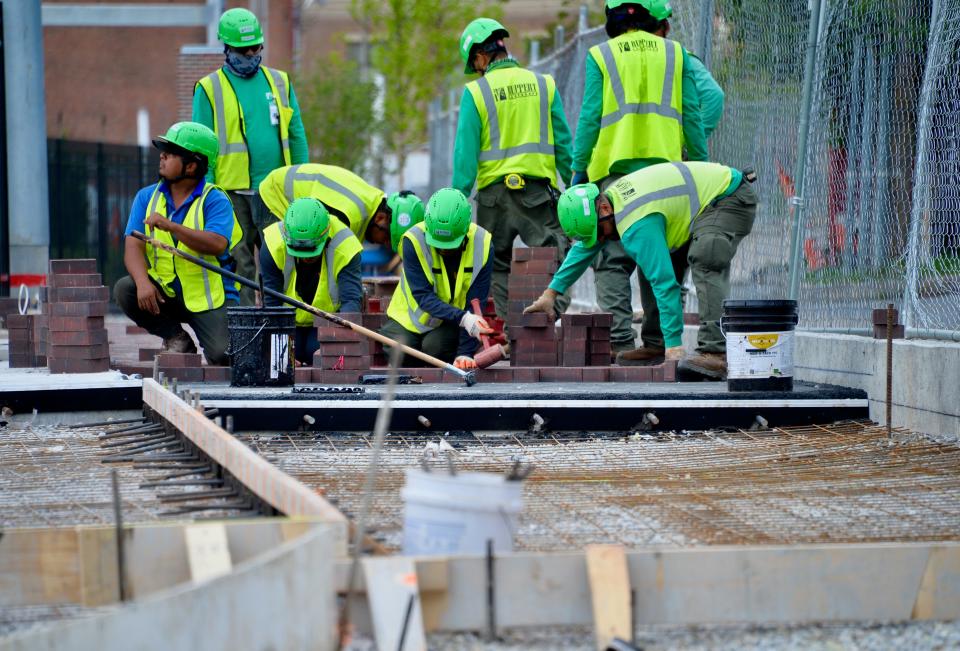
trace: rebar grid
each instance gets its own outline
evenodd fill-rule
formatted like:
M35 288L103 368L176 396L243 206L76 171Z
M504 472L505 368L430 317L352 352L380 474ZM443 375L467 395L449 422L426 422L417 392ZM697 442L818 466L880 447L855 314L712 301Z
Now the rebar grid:
M868 423L843 424L750 431L576 437L555 435L480 438L468 433L453 433L446 438L455 447L451 455L458 471L506 472L518 458L535 464L524 488L524 507L515 539L516 549L538 551L577 549L588 543L620 543L630 547L653 545L670 546L956 540L960 537L960 447L899 430L891 443L884 428ZM347 515L353 517L360 500L363 472L369 460L369 436L286 433L238 435L249 445L302 482L319 489ZM383 452L372 518L373 535L391 550L400 547L403 506L400 495L406 468L420 467L428 436L393 434ZM437 462L433 471L446 472L445 462Z

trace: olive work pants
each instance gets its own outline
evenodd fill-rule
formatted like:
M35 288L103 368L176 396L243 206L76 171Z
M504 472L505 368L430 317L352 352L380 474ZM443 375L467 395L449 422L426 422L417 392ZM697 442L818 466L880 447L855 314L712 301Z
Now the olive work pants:
M139 326L156 336L167 339L184 332L182 324L187 323L196 335L207 361L213 365L229 365L227 352L229 337L227 321L227 307L233 304L229 301L224 303L221 307L203 312L190 312L179 295L174 297L165 297L158 316L140 309L138 304L136 284L130 276L124 276L114 285L114 298L125 314Z
M243 194L236 191L227 191L233 205L235 216L242 230L242 238L240 242L231 252L237 266L236 270L238 274L255 282L257 278L257 262L256 251L262 244L262 231L273 222L279 221L268 209L258 194ZM241 285L240 292L240 306L255 306L255 290Z
M531 247L556 247L558 251L558 262L562 262L569 247L568 240L559 223L554 195L548 182L539 180L528 180L524 188L510 191L501 181L479 189L477 196L477 224L491 233L493 247L494 265L492 279L492 290L497 316L507 322L508 312L508 277L510 272L514 240L518 235L524 244ZM556 302L557 313L563 313L571 301L568 296L559 296Z
M459 346L460 328L458 324L446 321L436 328L424 334L410 332L394 319L388 318L379 333L403 344L449 363L453 363ZM429 366L426 362L411 356L403 355L400 363L400 367L424 367ZM391 348L384 346L387 351Z

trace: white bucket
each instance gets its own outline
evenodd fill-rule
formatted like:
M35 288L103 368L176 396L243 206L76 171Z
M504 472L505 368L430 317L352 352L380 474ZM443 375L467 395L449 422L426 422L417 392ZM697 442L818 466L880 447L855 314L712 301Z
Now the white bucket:
M429 473L416 469L407 469L406 484L401 493L405 503L403 541L403 553L409 555L481 554L486 553L486 541L492 538L494 549L499 552L513 551L513 533L517 527L518 515L522 509L522 481L509 481L502 475L468 472L455 475L439 472Z

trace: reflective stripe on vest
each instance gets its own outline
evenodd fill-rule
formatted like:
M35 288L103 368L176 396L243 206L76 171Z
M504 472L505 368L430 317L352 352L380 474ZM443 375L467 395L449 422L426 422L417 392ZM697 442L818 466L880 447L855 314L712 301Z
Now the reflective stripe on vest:
M342 195L351 201L356 207L361 217L361 224L366 224L371 216L364 202L353 191L323 174L318 172L300 173L301 165L294 165L287 169L284 180L284 190L288 203L292 203L295 199L294 188L294 182L299 181L316 182L333 191ZM357 237L362 237L363 233L358 233Z
M676 60L676 48L669 42L665 49L666 59L665 75L659 104L649 103L627 103L623 83L609 42L604 42L597 47L603 58L618 107L616 111L601 117L601 128L612 125L621 120L626 114L656 114L682 122L682 115L674 109L671 102L674 80Z
M220 71L216 71L207 76L211 83L213 94L213 106L216 119L218 142L219 140L219 156L224 156L237 153L247 154L248 150L245 142L229 143L228 138L226 124L226 106L224 96L223 88L220 75Z
M415 309L408 303L407 309L409 318L418 333L423 334L432 330L442 324L442 320L430 316L426 324L421 323L421 318L429 315L418 305ZM428 269L432 270L434 263L431 247L427 244L425 231L419 228L411 228L408 232L415 241L418 246L419 251L423 256L426 261ZM404 296L408 296L406 286L405 273L401 277L402 292L404 292ZM433 277L436 280L431 271L427 278Z
M274 69L267 67L263 67L267 74L272 80L273 84L279 92L276 96L280 107L286 110L292 110L289 103L289 93L286 82L280 72ZM284 151L289 151L289 138L284 136L281 129L281 146Z
M512 156L523 154L542 154L552 156L556 153L554 145L549 142L549 129L550 113L548 87L545 77L539 73L534 73L537 82L540 108L539 142L529 143L503 148L501 144L501 135L496 104L488 78L484 76L477 80L488 117L488 125L491 144L492 149L479 152L478 158L480 162L502 160Z
M618 227L625 218L645 204L658 200L681 196L687 196L690 208L691 228L693 219L699 214L701 205L696 184L691 173L685 163L669 163L678 170L683 178L684 184L660 189L640 196L626 204L616 216L615 220Z

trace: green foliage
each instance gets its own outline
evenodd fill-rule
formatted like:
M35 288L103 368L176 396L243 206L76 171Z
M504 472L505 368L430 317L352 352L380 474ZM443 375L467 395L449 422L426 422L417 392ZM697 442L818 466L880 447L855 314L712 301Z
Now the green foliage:
M427 139L428 104L439 93L453 84L456 73L464 80L457 47L460 33L469 21L480 16L500 18L499 0L483 3L467 3L457 0L351 0L351 10L356 20L364 26L372 41L372 65L383 77L383 102L382 133L384 149L397 157L397 165L402 171L408 152Z
M348 60L339 52L333 51L318 61L309 77L297 86L304 125L311 148L310 160L344 167L353 170L362 168L370 141L377 129L374 109L377 93L376 85L362 74L358 64Z

